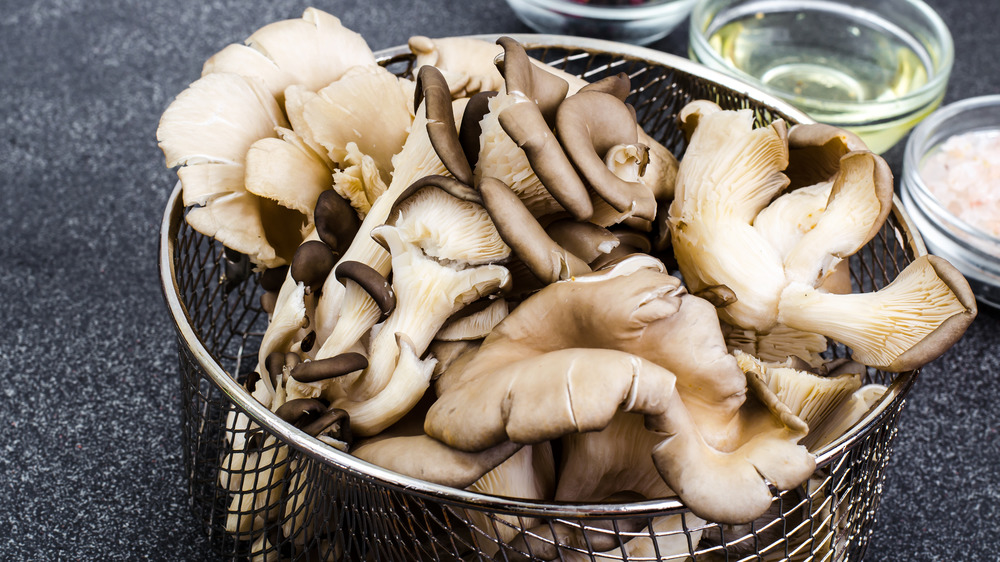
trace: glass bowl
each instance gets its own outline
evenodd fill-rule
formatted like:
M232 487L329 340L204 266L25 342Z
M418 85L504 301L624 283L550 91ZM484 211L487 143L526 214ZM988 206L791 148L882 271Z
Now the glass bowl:
M508 4L524 23L538 32L592 37L641 44L648 44L667 35L688 16L696 0L507 0Z
M1000 189L1000 154L992 155L992 166L978 141L992 142L994 152L1000 151L1000 94L963 100L939 109L914 129L905 147L901 193L902 203L922 236L929 251L947 259L967 277L979 301L995 309L1000 309L1000 227L982 223L979 218L1000 214L997 193ZM927 165L939 169L942 162L960 183L954 191L942 191L942 176ZM985 165L981 169L992 167L994 176L992 180L978 180L966 174L976 160ZM935 154L948 156L935 165ZM985 212L977 216L977 208Z
M940 105L953 63L953 42L947 26L933 10L918 0L699 0L691 14L689 46L690 57L710 67L734 75L797 106L818 121L848 129L859 135L874 152L883 153L899 141L910 129Z

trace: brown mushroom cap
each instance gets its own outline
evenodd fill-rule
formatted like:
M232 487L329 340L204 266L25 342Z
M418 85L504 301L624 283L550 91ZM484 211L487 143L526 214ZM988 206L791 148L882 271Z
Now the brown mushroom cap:
M620 244L619 238L605 228L586 221L575 221L570 219L556 220L545 227L545 232L560 246L589 264L601 257L607 255Z
M521 95L535 102L549 127L554 124L556 107L565 99L570 85L563 79L532 63L522 45L509 37L500 37L496 42L503 47L504 53L495 60L505 80L505 88L508 94Z
M381 275L378 271L363 263L354 261L343 261L337 265L335 273L337 279L343 283L347 280L351 280L363 288L372 298L382 312L382 319L386 319L395 307L396 301L394 293L387 279Z
M348 202L336 192L331 189L320 194L317 200L314 212L314 221L318 237L322 241L339 256L343 255L351 243L358 230L360 224L357 214Z
M480 183L479 187L485 207L504 241L525 264L539 280L548 283L589 272L590 268L584 261L568 252L553 241L516 195L501 181L494 178L486 177Z
M473 95L469 100L464 111L459 130L459 140L469 165L474 169L478 160L480 149L480 136L482 132L481 122L483 118L489 111L489 100L497 95L498 91L484 91Z
M460 141L452 107L452 99L447 82L441 71L432 66L422 66L417 74L414 107L420 107L423 100L427 119L427 134L435 151L448 171L463 183L471 185L473 181L472 169Z
M595 91L610 95L624 102L630 93L631 89L630 79L628 75L622 72L612 76L609 76L580 88L579 92Z
M619 212L631 212L633 216L652 221L656 214L656 204L652 191L640 182L625 181L615 175L604 162L605 155L616 145L635 145L639 140L633 111L614 95L595 90L588 91L582 90L568 98L559 106L556 119L556 133L569 158L588 184Z
M318 240L309 240L301 244L294 254L290 268L290 274L293 280L302 283L312 290L320 289L336 263L337 257L326 243Z
M343 376L363 369L368 366L368 360L364 355L354 352L347 352L332 357L299 363L289 372L292 378L303 383L315 382Z

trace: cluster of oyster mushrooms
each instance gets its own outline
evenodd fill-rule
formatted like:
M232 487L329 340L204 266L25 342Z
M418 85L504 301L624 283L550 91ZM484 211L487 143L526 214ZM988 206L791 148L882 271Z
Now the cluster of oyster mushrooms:
M820 125L754 127L751 111L725 111L709 101L692 102L678 117L689 143L681 162L643 131L628 103L629 77L621 74L591 84L531 59L516 41L411 38L415 80L397 77L378 65L363 39L330 15L310 8L301 19L273 23L211 57L200 77L167 108L157 134L169 166L177 166L190 226L250 258L260 274L269 322L248 389L257 400L300 429L361 459L428 481L503 496L581 502L624 501L679 496L697 517L723 523L744 523L764 515L772 502L771 486L783 491L802 485L816 469L812 452L840 436L881 393L878 387L861 387L866 366L895 372L920 367L955 343L976 314L975 301L962 276L943 260L921 256L881 291L852 294L847 260L881 229L892 205L892 177L883 161L847 132ZM284 521L284 534L304 542L316 530L301 528L305 483L275 487L288 469L286 448L268 447L235 411L227 426L228 465L243 469L220 477L233 496L228 530L266 552L269 538L258 531L274 520ZM575 532L541 523L530 534L502 528L498 540L557 557L539 536ZM685 552L689 545L639 538L624 546L587 539L594 550ZM823 358L830 341L848 345L854 360ZM653 523L657 531L680 523L665 517Z

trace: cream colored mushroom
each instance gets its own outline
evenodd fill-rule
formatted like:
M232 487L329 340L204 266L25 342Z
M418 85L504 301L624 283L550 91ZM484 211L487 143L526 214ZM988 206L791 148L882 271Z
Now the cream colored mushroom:
M340 78L347 69L357 65L376 66L374 55L361 35L344 27L338 18L315 8L306 8L300 19L283 20L266 25L255 32L242 44L231 44L207 60L202 71L203 75L214 73L234 73L261 80L279 104L283 103L285 87L295 84L315 91Z
M399 85L400 79L381 66L355 66L347 71L340 79L323 88L305 102L302 116L313 139L324 147L332 160L342 164L348 160L347 144L355 143L360 152L371 157L386 183L390 181L393 168L392 159L402 148L413 120L410 102Z
M157 131L157 137L168 167L183 166L178 172L184 193L185 205L198 204L185 217L195 230L217 239L228 247L245 254L258 266L270 267L284 264L291 255L279 256L268 238L270 225L266 223L259 198L247 192L242 180L246 154L251 145L260 139L275 136L275 128L288 126L280 109L259 81L234 74L220 73L206 76L194 82L173 101L163 113Z

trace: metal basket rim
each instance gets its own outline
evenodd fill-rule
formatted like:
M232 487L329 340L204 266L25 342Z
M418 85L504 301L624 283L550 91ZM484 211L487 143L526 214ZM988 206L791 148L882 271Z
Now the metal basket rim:
M175 248L185 209L181 195L181 185L178 180L169 196L161 223L158 250L158 268L162 293L179 339L178 345L185 345L211 382L240 410L284 442L321 463L372 483L453 505L510 514L549 518L606 519L651 516L687 512L686 506L676 497L624 503L590 503L531 500L493 496L445 486L403 475L357 458L334 448L290 425L256 400L219 364L195 329L180 293L174 262ZM681 57L643 47L596 39L542 34L507 34L529 48L547 47L588 50L652 61L714 82L745 95L757 102L771 103L774 109L802 122L814 122L802 112L752 86ZM876 406L848 432L816 453L818 467L826 466L860 443L864 437L880 425L890 406L905 398L919 371L910 371L898 375L889 386L889 390ZM906 236L905 244L918 256L927 253L924 245L908 216L894 194L892 212L901 225ZM376 58L381 63L410 52L404 45L376 51ZM468 36L493 41L499 34Z

